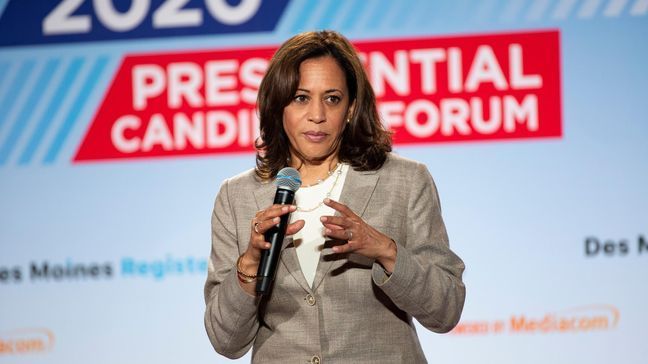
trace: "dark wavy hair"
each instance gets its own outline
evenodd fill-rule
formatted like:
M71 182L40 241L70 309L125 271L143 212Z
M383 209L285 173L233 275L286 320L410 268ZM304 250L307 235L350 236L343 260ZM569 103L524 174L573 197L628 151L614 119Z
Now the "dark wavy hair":
M255 173L262 179L274 178L279 170L287 166L290 155L290 143L283 126L283 118L284 108L292 102L300 81L299 69L302 62L308 59L329 56L334 58L345 74L350 97L349 105L355 104L349 123L343 130L339 149L338 160L349 164L356 170L363 171L376 170L382 167L391 149L391 133L386 130L381 122L377 111L375 95L356 51L349 41L339 33L332 31L313 31L298 34L286 41L276 52L271 60L267 71L260 85L257 102L260 124L260 139L256 144L257 149Z

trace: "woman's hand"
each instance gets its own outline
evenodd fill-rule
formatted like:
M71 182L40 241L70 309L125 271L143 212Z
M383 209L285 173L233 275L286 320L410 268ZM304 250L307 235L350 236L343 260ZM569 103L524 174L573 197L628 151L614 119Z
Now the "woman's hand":
M321 221L326 229L325 234L331 238L348 241L343 245L332 247L333 251L337 253L346 253L353 252L374 259L383 266L387 272L393 272L396 260L397 249L394 241L366 223L350 209L345 205L330 199L325 199L324 203L328 206L339 212L342 216L322 216Z
M250 229L250 240L246 251L241 258L239 266L237 268L247 275L251 276L256 275L260 261L262 251L270 248L271 244L265 240L264 233L279 223L280 217L296 210L296 206L292 205L283 205L275 204L263 210L258 211L251 222ZM286 231L286 236L293 235L303 228L304 224L304 220L298 220L288 225ZM242 287L250 294L254 294L254 284L244 284L241 282Z

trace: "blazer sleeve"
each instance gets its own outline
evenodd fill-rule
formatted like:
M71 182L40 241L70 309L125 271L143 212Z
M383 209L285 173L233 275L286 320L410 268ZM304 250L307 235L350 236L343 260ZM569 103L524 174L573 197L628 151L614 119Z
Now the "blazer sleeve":
M450 331L459 321L465 299L465 287L461 277L465 267L462 260L450 250L447 233L442 219L439 199L435 184L425 165L418 164L412 183L407 205L407 237L405 242L397 242L397 255L395 267L391 275L387 276L379 263L374 263L372 274L374 283L382 289L399 308L416 318L427 329L441 333Z
M208 336L213 346L217 352L229 358L238 358L244 355L252 345L259 326L257 315L257 302L254 296L249 295L240 287L235 266L237 259L240 254L237 239L235 216L230 203L229 184L227 179L221 187L215 202L211 220L212 232L212 243L208 269L208 274L204 289L204 294L206 306L204 321Z

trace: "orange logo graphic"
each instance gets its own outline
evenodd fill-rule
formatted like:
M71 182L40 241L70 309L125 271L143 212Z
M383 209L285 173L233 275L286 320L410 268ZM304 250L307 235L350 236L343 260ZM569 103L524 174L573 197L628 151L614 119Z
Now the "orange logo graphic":
M24 328L0 333L0 356L9 355L15 355L35 353L44 353L52 350L55 342L55 336L51 330L43 328Z
M478 335L501 334L535 334L558 333L572 333L610 330L616 328L620 319L620 311L613 305L589 305L571 308L536 316L524 314L512 314L508 320L470 320L460 322L451 333L455 335Z

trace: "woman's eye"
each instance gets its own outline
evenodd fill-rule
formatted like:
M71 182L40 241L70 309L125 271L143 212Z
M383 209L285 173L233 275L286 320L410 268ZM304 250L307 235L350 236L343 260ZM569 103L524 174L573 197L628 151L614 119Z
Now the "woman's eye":
M306 102L308 98L307 97L306 95L297 95L294 97L294 101L298 103L302 103Z
M332 104L336 104L340 102L341 100L342 99L338 96L334 95L329 95L331 96L327 96L326 100L330 103Z

